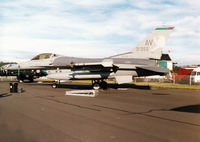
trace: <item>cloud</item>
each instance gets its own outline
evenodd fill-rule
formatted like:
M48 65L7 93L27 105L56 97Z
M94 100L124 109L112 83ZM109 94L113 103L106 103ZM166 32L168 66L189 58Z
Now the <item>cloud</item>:
M0 47L0 60L15 60L19 59L12 53L17 53L20 57L24 56L24 60L36 53L49 52L62 53L69 56L94 57L101 57L112 56L110 55L129 51L135 46L158 25L171 25L176 27L167 43L165 51L169 49L171 50L173 59L181 64L188 63L193 64L199 62L197 53L199 52L198 46L200 45L199 38L200 21L199 10L200 6L197 1L192 1L186 0L182 1L162 0L152 0L148 1L140 0L136 0L132 1L128 0L99 0L95 1L91 0L86 0L80 1L76 0L72 1L66 0L44 0L41 4L40 0L29 1L25 0L9 0L5 2L0 1L0 10L2 11L0 14ZM193 59L188 61L189 56L187 53L193 54ZM25 56L23 52L26 52L29 56ZM180 58L181 56L186 58Z

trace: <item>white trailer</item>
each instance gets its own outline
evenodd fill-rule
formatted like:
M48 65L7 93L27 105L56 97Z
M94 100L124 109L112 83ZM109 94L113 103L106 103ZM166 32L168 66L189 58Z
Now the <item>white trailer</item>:
M191 81L195 83L200 83L200 67L196 68L192 71L192 72L190 76Z

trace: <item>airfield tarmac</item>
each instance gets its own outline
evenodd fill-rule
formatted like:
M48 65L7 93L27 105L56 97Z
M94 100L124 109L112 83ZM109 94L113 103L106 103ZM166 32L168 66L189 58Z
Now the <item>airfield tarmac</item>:
M86 85L80 85L76 84L61 86L61 88L54 89L48 84L26 83L20 83L18 88L22 88L26 91L22 93L9 93L9 82L0 82L0 140L3 142L113 142L171 142L200 142L200 90L194 90L163 89L143 87L134 87L128 86L128 88L117 89L112 87L107 90L100 90L97 97L87 97L65 96L65 91L69 90L86 89L90 89L90 86Z

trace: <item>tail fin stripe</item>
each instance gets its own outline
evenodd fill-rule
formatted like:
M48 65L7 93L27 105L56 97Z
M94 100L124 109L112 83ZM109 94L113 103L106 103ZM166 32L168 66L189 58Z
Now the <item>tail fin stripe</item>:
M166 28L157 28L154 30L171 30L175 27L168 27Z

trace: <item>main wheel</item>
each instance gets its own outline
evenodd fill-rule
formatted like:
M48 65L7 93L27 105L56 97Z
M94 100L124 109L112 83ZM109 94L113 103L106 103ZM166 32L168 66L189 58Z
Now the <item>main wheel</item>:
M108 85L106 81L102 81L100 85L102 89L107 89L108 87Z
M97 90L100 89L100 84L97 82L96 81L93 85L93 89Z
M52 88L57 88L57 84L53 83L55 84L52 84Z

